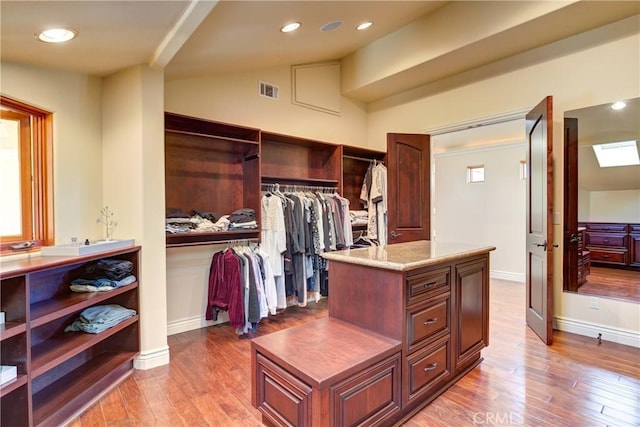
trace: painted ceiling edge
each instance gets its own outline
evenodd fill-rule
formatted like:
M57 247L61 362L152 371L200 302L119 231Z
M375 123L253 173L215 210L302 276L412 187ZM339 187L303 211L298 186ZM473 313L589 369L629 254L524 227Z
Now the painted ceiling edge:
M164 69L193 33L218 3L218 0L191 0L180 17L158 46L149 62L149 67L157 69Z

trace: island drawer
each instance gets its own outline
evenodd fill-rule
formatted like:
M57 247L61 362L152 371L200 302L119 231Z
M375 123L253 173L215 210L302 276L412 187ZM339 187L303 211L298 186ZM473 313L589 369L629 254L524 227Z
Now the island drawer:
M409 352L413 351L418 347L422 346L427 343L430 339L439 335L450 332L450 293L447 293L429 300L425 303L413 308L407 312L407 343Z
M419 271L415 274L410 275L406 278L408 289L407 295L408 297L408 304L411 304L423 299L439 293L450 290L450 267L445 267L436 269Z
M407 370L408 380L406 384L405 397L407 403L419 396L432 391L445 381L449 380L451 375L450 354L450 342L449 335L448 335L436 341L433 345L413 354L407 358Z

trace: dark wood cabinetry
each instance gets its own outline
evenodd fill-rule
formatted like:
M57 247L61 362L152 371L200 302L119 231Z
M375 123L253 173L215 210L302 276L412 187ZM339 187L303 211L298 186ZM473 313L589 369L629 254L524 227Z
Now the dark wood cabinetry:
M489 270L489 248L447 248L446 243L437 248L430 242L411 242L380 247L377 256L365 249L328 253L330 282L332 286L328 318L252 340L252 372L253 405L261 411L265 420L274 425L327 426L368 425L391 425L409 417L435 398L480 362L480 351L488 344ZM265 375L263 365L269 367L271 374ZM426 266L417 259L430 259ZM330 390L345 390L336 396ZM325 399L324 389L333 397ZM408 260L396 264L395 259ZM351 354L359 356L351 361Z
M193 209L225 215L242 208L252 208L258 216L260 212L260 131L256 129L232 125L165 112L165 189L166 207L170 209L180 209L190 215ZM247 238L258 238L259 230L236 230L225 232L185 233L167 234L167 246Z
M590 259L593 264L606 266L635 267L640 266L640 262L638 260L637 241L640 237L639 224L617 223L598 223L586 222L579 225L585 227L586 233L585 245L590 254Z
M218 122L166 112L165 117L165 188L166 208L179 209L190 215L193 209L225 215L242 208L252 208L260 224L260 210L261 184L303 185L312 187L335 188L349 200L352 209L362 209L359 199L363 179L370 161L384 159L384 152L353 147L263 131L258 129ZM167 246L192 245L241 239L259 239L260 229L218 232L207 232L166 234Z
M75 257L40 257L2 263L0 305L8 320L0 329L0 364L17 366L18 375L17 379L0 387L1 425L16 426L60 425L132 371L134 357L139 353L139 337L138 314L99 334L76 332L64 333L65 327L74 321L85 308L103 304L116 304L139 311L138 281L109 292L75 293L69 290L71 280L81 277L87 264L102 258L130 260L134 266L133 274L139 280L139 247L135 247L91 256Z

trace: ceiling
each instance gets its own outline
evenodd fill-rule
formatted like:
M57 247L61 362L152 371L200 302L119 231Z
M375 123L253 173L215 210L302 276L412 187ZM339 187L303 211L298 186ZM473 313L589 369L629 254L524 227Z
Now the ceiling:
M368 81L354 85L345 95L368 102L452 75L640 13L640 2L634 1L496 1L245 1L241 0L123 1L97 0L73 1L23 1L1 0L0 5L0 52L2 60L76 72L102 77L135 65L148 64L152 67L164 69L165 79L172 80L246 71L259 68L278 67L351 58L357 72L382 70L386 61L393 61L395 68L386 74L379 73ZM35 40L34 33L51 26L70 26L80 34L75 40L59 45L49 45ZM279 32L280 26L295 20L303 23L301 29L291 35ZM332 31L319 31L322 26L334 20L342 20L343 24ZM366 31L355 31L354 27L366 19L375 23ZM374 61L357 61L374 51Z

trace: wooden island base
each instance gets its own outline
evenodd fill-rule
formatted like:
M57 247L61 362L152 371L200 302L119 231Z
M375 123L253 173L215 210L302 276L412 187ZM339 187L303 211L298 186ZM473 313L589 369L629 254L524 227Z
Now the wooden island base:
M372 248L349 250L324 254L329 261L330 294L329 301L329 317L254 339L251 344L252 368L252 404L262 413L264 424L280 426L335 426L376 425L387 426L401 423L421 409L481 362L481 351L488 343L489 251L496 248L419 241Z

